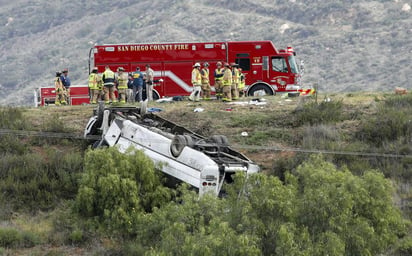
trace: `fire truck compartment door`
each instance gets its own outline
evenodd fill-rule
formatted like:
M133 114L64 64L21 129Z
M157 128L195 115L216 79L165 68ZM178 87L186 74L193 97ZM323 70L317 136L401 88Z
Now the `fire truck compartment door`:
M164 86L164 94L174 96L181 95L185 95L192 91L191 79L192 63L190 62L164 62L164 76L165 76L163 84Z

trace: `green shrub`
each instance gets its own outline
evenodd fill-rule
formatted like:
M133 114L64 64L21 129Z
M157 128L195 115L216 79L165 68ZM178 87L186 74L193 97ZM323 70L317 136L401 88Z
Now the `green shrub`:
M2 195L2 200L7 201L14 210L23 209L34 211L40 209L44 210L53 208L63 199L73 198L78 187L78 175L82 170L82 165L83 157L78 153L71 153L73 152L63 153L49 150L44 158L40 155L29 153L21 155L13 155L7 154L1 157L2 164L0 167L0 192Z
M332 125L318 124L320 125L306 126L303 127L302 138L302 147L308 149L332 150L336 150L336 144L338 144L334 142L339 142L341 136L335 127L331 126Z
M0 138L0 150L1 154L8 154L6 153L20 155L30 151L30 148L24 143L13 135L1 135Z
M311 125L320 124L325 124L344 120L347 118L344 113L343 109L343 105L342 101L334 101L326 102L324 101L319 104L315 102L310 102L302 106L298 109L294 111L294 122L296 126L299 126L307 124Z
M74 244L79 244L84 241L84 236L83 231L79 229L76 229L72 231L69 236L69 241Z
M408 94L404 95L392 95L386 98L384 102L384 107L386 107L398 109L410 109L412 106L412 94Z
M40 242L40 238L35 234L31 232L26 231L22 231L21 233L22 241L20 246L23 247L28 248L33 247L39 244Z
M23 115L22 108L15 108L5 107L7 108L0 107L0 128L3 129L21 130L25 129L30 126L28 124L23 117Z
M270 123L272 117L262 113L250 112L250 113L235 115L231 115L230 118L230 126L233 127L246 127L250 128L255 127L261 127L265 125L266 124Z
M272 131L266 130L268 131L261 131L255 130L257 131L252 132L246 137L242 137L242 143L244 143L247 145L257 145L261 146L264 145L273 134Z
M297 153L291 156L282 156L278 159L273 162L273 166L269 173L271 175L277 176L281 181L285 181L285 176L287 172L292 173L295 171L298 166L302 164L303 161L307 158L308 154L302 153Z
M398 246L396 255L401 256L407 256L412 255L412 237L409 236L401 240L399 246Z
M386 142L390 141L394 141L403 137L408 141L411 139L412 128L411 126L409 110L408 111L404 111L400 109L389 107L380 107L378 111L375 116L370 119L363 120L360 128L356 135L357 139L363 140L373 145L378 146L382 146Z
M35 234L28 232L22 232L12 228L0 228L0 247L9 248L29 248L34 246L39 243L39 239L38 238Z
M93 219L86 221L80 218L79 219L77 214L73 214L73 207L74 201L69 200L62 203L54 211L52 217L51 215L52 229L48 236L48 243L58 246L69 245L82 245L88 243L92 237L91 235L97 235L98 233L95 228L96 224L93 223Z
M22 242L22 235L16 229L10 228L0 228L0 247L11 248L17 248Z
M163 186L160 179L160 172L156 171L153 163L143 152L130 149L125 153L121 153L114 147L94 150L90 150L86 153L85 162L85 171L81 179L79 188L75 203L74 211L84 217L92 217L99 221L104 229L117 233L128 235L132 230L131 228L136 217L140 212L151 211L154 207L158 207L164 203L170 201L170 191Z

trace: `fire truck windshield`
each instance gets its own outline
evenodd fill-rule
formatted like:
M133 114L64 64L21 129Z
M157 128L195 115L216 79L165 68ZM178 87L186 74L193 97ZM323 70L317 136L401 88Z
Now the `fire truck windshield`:
M288 60L291 70L292 73L298 74L299 72L295 57L292 55L291 54L288 58Z

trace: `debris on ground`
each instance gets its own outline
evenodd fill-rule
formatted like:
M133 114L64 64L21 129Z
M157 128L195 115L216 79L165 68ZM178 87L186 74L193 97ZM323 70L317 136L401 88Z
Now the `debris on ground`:
M262 98L255 98L248 101L237 101L228 103L226 104L233 105L265 105L267 104L266 99Z
M166 97L156 100L157 104L158 103L173 102L173 97Z
M148 108L147 111L148 112L153 112L151 113L156 112L160 112L164 110L160 108L150 107L152 108Z
M198 107L199 108L195 108L194 111L195 112L203 112L204 110L204 108Z
M407 93L407 89L402 87L396 87L395 90L395 94L400 95L408 94Z

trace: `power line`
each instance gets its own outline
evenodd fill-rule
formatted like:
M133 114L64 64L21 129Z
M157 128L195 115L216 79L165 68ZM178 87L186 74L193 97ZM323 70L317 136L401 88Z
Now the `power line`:
M354 156L374 157L393 158L412 158L412 155L389 154L385 153L367 152L343 151L326 150L318 149L308 149L296 148L286 147L288 148L280 147L267 146L249 145L245 145L235 144L230 146L231 148L253 150L273 151L284 152L314 153L319 154L347 155ZM101 135L89 135L85 137L81 134L67 133L47 132L39 131L15 130L7 129L0 129L0 135L30 136L42 137L59 138L73 139L82 140L99 140L102 138ZM155 143L165 143L162 141L158 140L150 140L150 142Z
M286 148L274 147L262 146L252 145L254 146L246 145L235 145L231 147L238 148L256 150L261 149L259 150L276 151L298 152L303 153L320 153L324 154L345 155L363 156L370 157L375 157L398 158L412 158L412 155L389 154L384 153L366 152L343 151L324 150L318 149L312 149L290 148Z
M6 135L27 136L41 137L60 138L74 139L85 140L83 139L92 140L97 140L101 138L101 136L87 136L87 138L84 138L84 136L80 134L68 133L47 132L41 131L36 131L18 130L4 129L0 129L0 135Z

